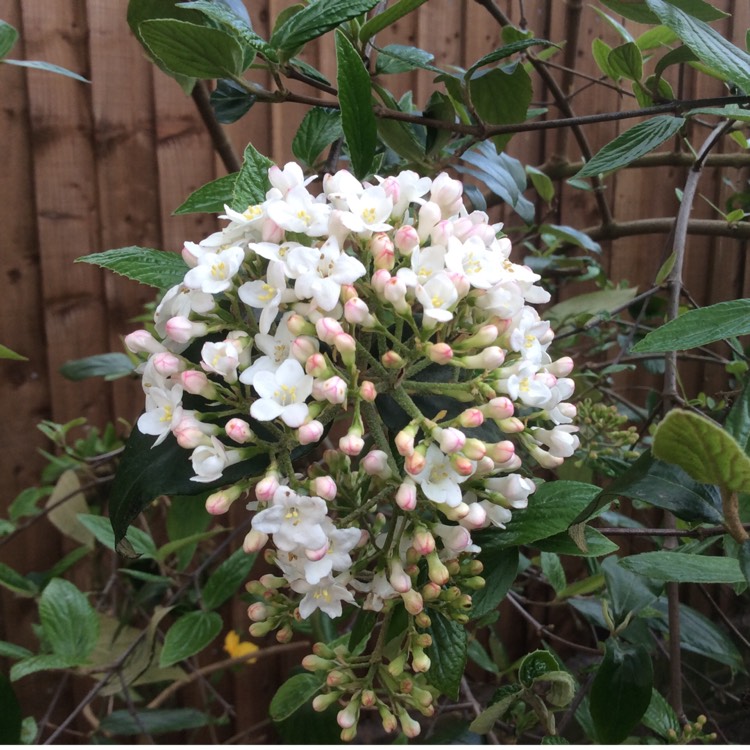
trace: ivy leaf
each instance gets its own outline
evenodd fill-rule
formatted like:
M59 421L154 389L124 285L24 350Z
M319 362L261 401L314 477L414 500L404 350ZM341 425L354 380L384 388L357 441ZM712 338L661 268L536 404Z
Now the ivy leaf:
M619 744L625 740L644 714L650 703L653 684L653 667L648 650L643 645L624 646L612 637L605 642L605 656L597 671L592 684L589 704L598 742L605 744Z
M460 682L463 675L467 659L468 633L463 625L447 618L438 612L430 612L431 625L428 631L432 638L432 645L425 651L432 662L427 674L430 684L434 685L440 692L455 700L458 698Z
M341 121L352 164L352 169L357 179L362 179L369 173L374 157L377 144L377 123L373 112L370 76L359 55L351 43L341 31L336 32L337 79L341 112Z
M274 163L255 149L252 144L248 144L243 155L243 165L234 182L231 207L238 211L245 211L249 205L256 205L262 203L265 199L266 193L270 187L270 182L268 178L268 170Z
M738 583L746 581L736 558L714 557L667 551L655 551L630 556L621 560L620 565L637 574L660 581L674 581L680 583Z
M735 336L739 336L750 333L750 299L739 299L719 303L698 309L690 310L648 334L632 348L633 352L651 352L682 351Z
M39 600L39 615L44 636L55 655L71 664L84 664L97 643L99 628L99 622L95 611L84 594L73 584L63 579L55 578L46 586Z
M359 41L365 42L387 27L391 25L404 16L413 11L426 2L426 0L398 0L398 1L370 19L360 28L359 35Z
M290 717L300 708L308 703L321 689L325 683L325 672L318 672L314 674L306 673L295 675L282 684L273 696L269 709L269 715L274 722L280 722Z
M206 609L211 610L218 608L234 594L247 577L255 562L257 554L248 554L240 547L216 569L207 580L201 592L203 605Z
M651 151L678 132L685 122L685 118L668 115L659 115L636 125L620 135L600 150L574 177L578 178L587 177L618 170Z
M214 180L195 190L173 213L177 215L206 212L207 213L218 213L222 211L225 205L233 203L234 187L239 173L231 173Z
M165 668L200 652L212 642L222 629L223 623L221 616L215 612L194 611L183 615L175 621L166 633L163 647L158 666Z
M295 157L308 166L312 167L323 150L343 136L343 131L341 123L341 115L339 111L315 106L306 113L292 142L292 151Z
M18 38L18 31L10 24L4 21L0 20L0 59L4 58L10 51L15 44Z
M130 246L87 255L77 258L75 262L89 263L112 271L127 278L149 286L165 289L180 283L189 269L179 254L136 246Z

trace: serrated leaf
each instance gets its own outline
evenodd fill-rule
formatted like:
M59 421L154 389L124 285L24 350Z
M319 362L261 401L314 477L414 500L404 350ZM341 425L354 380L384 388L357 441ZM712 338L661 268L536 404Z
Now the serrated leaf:
M135 366L129 357L123 353L112 352L74 360L69 360L59 368L59 372L67 379L73 381L78 381L93 377L103 377L107 380L111 380L131 374L134 370Z
M279 27L274 30L269 42L272 47L287 53L293 52L310 40L314 39L341 25L345 22L367 12L375 6L378 0L316 0L290 17Z
M341 122L341 115L339 111L315 106L306 113L296 133L292 143L292 151L295 157L308 166L313 166L323 150L342 137L343 133Z
M130 246L87 255L77 258L75 262L80 262L95 265L149 286L165 289L180 283L189 269L179 254L135 246Z
M621 560L620 564L629 570L640 575L662 581L674 581L680 583L739 583L745 580L737 560L733 558L721 557L711 557L704 555L694 555L665 551L655 551L630 556Z
M496 695L492 703L479 714L472 722L469 727L470 731L480 734L485 734L491 731L497 721L501 719L508 710L520 697L523 691L519 684L505 686L499 690L504 691L498 696Z
M485 55L470 66L465 75L465 79L469 80L478 68L506 59L533 46L545 46L543 47L558 46L547 40L536 38L527 38L504 45Z
M485 580L485 586L472 594L472 606L471 615L472 619L478 619L495 609L506 596L517 575L519 555L517 547L499 549L493 546L489 540L490 532L485 532L481 537L489 543L477 542L483 550L477 556L484 566L482 576Z
M374 157L377 144L377 123L373 112L370 76L361 58L351 43L341 31L337 31L336 40L337 78L342 126L348 148L354 174L358 179L362 179L369 173Z
M223 623L221 616L215 612L194 611L183 615L174 622L165 635L164 643L159 662L160 667L168 667L200 652L216 638L222 629Z
M434 58L434 54L418 48L404 45L392 44L379 49L375 64L375 75L403 73L418 69L424 69L439 73L441 70L431 65Z
M467 659L468 635L464 625L449 619L438 612L430 612L431 625L428 631L432 638L432 645L425 651L432 662L427 674L429 682L441 692L454 700L458 698L460 682L463 675Z
M398 0L398 1L370 19L360 28L359 35L359 41L365 42L387 27L391 25L404 16L415 10L420 6L426 2L426 0Z
M648 7L645 0L601 0L602 4L606 6L618 14L630 20L645 24L659 24L659 18ZM714 7L703 0L675 0L690 14L705 21L714 21L725 17L729 14Z
M244 58L242 49L235 37L222 30L175 19L151 19L140 22L139 29L140 37L151 53L173 74L202 79L220 79L240 75L243 71Z
M312 674L307 673L295 675L282 684L272 698L269 709L269 715L274 722L280 722L290 717L300 708L308 703L321 689L325 683L326 674L322 672Z
M24 659L33 656L33 653L29 650L19 645L5 641L0 641L0 657L12 659Z
M116 546L111 523L109 518L102 516L80 513L77 517L79 521L101 544L115 552ZM129 538L134 551L137 555L147 559L155 559L157 555L156 545L151 536L142 530L134 528L130 530Z
M650 352L681 351L732 337L750 333L750 299L738 299L719 303L702 308L689 311L648 334L633 347L632 351L646 353Z
M553 552L559 555L586 557L598 557L610 554L617 551L619 547L616 543L603 535L591 526L585 526L583 537L586 549L582 549L571 537L569 532L562 532L551 537L535 541L533 546L543 552Z
M731 81L746 92L750 92L750 54L734 45L705 22L696 18L672 4L661 0L646 0L649 9L655 13L661 23L674 31L702 62L722 74L727 81Z
M636 125L620 135L600 150L574 177L578 178L592 176L618 170L650 152L665 141L676 134L685 123L685 118L668 115L659 115Z
M65 660L70 664L81 664L85 663L96 644L99 630L99 624L96 612L89 603L87 597L73 584L63 579L55 578L46 586L39 600L39 615L44 635L55 655Z
M0 58L4 58L10 51L18 39L18 32L12 25L0 19Z
M540 565L543 573L547 580L554 590L557 595L566 588L567 582L565 572L558 554L547 552L541 552L540 557Z
M713 421L698 414L681 410L672 410L658 426L654 434L652 451L657 458L678 465L698 482L718 485L728 490L737 492L750 490L750 459L732 436Z
M211 94L210 102L217 121L223 124L230 124L235 122L245 115L256 102L256 97L248 92L245 88L234 81L229 79L220 79Z
M54 73L85 83L90 83L90 81L82 76L64 67L43 61L19 60L6 58L0 61L0 62L14 66Z
M204 607L209 610L216 609L235 594L252 569L256 559L257 554L248 554L240 547L216 569L207 580L201 592L202 600Z
M613 638L609 638L605 645L605 656L597 671L592 684L590 696L590 710L595 728L597 741L604 744L618 744L625 740L646 711L650 703L653 684L653 668L650 656L646 648L640 645L624 646Z
M608 313L615 310L620 309L636 296L637 288L603 290L582 294L557 304L545 311L545 318L550 320L551 324L557 327L569 320L584 315L591 317L601 313Z
M18 662L11 667L10 674L10 680L14 682L39 671L58 670L66 669L75 665L70 660L55 654L40 654L29 657Z
M190 708L159 709L140 708L133 713L126 709L120 709L113 711L102 719L99 725L99 730L115 735L140 735L149 734L153 735L171 732L177 732L207 726L212 720L209 715L196 709Z
M625 78L632 81L640 81L643 75L643 61L640 49L634 42L628 42L615 48L609 53L607 61L609 69L614 73L616 78Z
M268 175L269 168L273 166L273 162L265 156L260 153L249 143L245 149L243 156L243 165L236 177L233 188L231 207L238 211L243 212L251 205L256 205L262 203L270 186Z
M231 204L234 194L234 188L238 173L232 173L223 176L204 185L192 193L172 214L177 215L206 212L210 213L220 213L226 204Z
M549 651L543 650L537 650L524 656L519 666L518 679L524 687L530 688L536 680L544 676L546 673L559 670L559 665L557 661Z
M9 680L4 673L0 673L0 706L2 706L2 711L0 711L0 742L3 746L20 744L21 740L22 717L21 708L17 697Z

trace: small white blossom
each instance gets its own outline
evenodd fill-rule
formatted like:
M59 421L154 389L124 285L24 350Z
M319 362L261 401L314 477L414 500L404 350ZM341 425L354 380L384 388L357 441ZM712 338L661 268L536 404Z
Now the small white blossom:
M305 401L312 394L313 378L305 373L300 363L293 359L287 359L275 372L259 371L253 375L252 385L261 398L252 403L250 412L252 417L261 421L269 421L279 417L289 427L297 428L303 424L308 414L308 407Z

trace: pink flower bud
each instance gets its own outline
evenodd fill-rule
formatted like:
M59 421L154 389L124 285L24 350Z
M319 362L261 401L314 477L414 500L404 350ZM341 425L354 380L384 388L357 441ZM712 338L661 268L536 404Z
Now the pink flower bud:
M404 464L405 470L412 475L416 475L420 473L425 469L426 463L425 450L422 446L418 446L412 454L406 457Z
M316 322L315 327L319 339L327 344L332 345L334 340L337 335L343 333L343 330L340 323L333 318L327 317L322 317Z
M361 298L355 297L347 301L344 306L344 316L347 321L354 325L362 325L368 328L376 327L377 321L373 315L371 314L367 305Z
M365 380L361 382L359 390L359 394L361 398L365 401L370 402L374 402L377 396L377 391L375 385L370 381Z
M124 343L129 350L134 353L144 353L155 354L168 351L160 342L155 339L151 333L143 329L132 332L124 337Z
M469 511L459 522L466 528L473 530L483 528L487 523L487 512L479 502L469 503Z
M480 477L490 473L494 471L495 467L495 462L489 456L485 455L484 457L478 460L474 475L476 479L476 477Z
M321 560L327 553L330 547L329 543L325 542L327 543L320 548L315 550L309 549L305 549L305 555L308 560L315 562Z
M248 606L247 615L250 620L254 622L260 622L266 620L268 616L268 608L261 602L256 602Z
M238 418L230 419L225 426L225 431L228 437L237 443L242 444L252 441L255 437L255 436L250 427L249 423L244 420Z
M547 365L546 364L546 369L557 377L559 378L566 377L571 373L574 367L574 362L572 358L566 356L559 359Z
M210 445L211 443L208 433L213 430L208 430L194 417L189 414L184 414L176 426L172 427L172 432L180 446L188 450L194 449L202 445Z
M385 352L381 358L381 362L386 369L399 369L404 366L405 362L403 358L396 352L390 349L389 351Z
M376 476L385 480L391 477L391 470L388 464L387 456L385 451L375 449L370 451L365 455L360 464L364 471L371 476Z
M277 474L275 473L269 473L260 480L255 487L255 494L257 499L261 502L271 502L277 489L280 487Z
M490 324L485 324L474 334L461 342L462 348L483 348L491 345L497 340L499 333L497 326Z
M412 538L412 547L422 556L428 555L434 551L435 547L435 540L430 531L423 527L416 531Z
M452 454L450 458L450 463L453 469L460 475L466 477L470 476L474 473L475 463L471 460L460 454Z
M397 312L404 313L411 309L406 300L407 288L405 282L400 278L396 276L389 279L383 287L382 295L384 299L392 305Z
M413 226L407 225L402 225L396 232L394 238L394 244L401 254L405 256L410 256L415 249L419 247L419 235Z
M186 264L191 268L194 268L198 263L198 254L202 252L203 250L200 245L190 242L185 242L181 251L181 256Z
M180 373L177 379L181 384L186 392L195 395L199 395L212 400L217 395L216 387L208 378L204 372L196 370L187 370Z
M446 220L442 220L437 223L432 232L432 243L446 247L448 246L448 241L453 235L453 229L452 222Z
M192 322L187 317L181 316L176 316L169 319L166 323L165 328L167 336L174 341L178 343L188 343L193 339L204 335L208 332L208 328L206 324L201 322Z
M433 438L437 439L441 451L446 454L451 454L460 451L464 446L467 439L465 434L456 428L449 427L444 429L438 428L433 431Z
M356 342L352 336L346 333L340 333L335 336L333 342L332 342L335 349L341 354L343 362L348 366L352 366L355 362Z
M503 420L513 416L515 409L513 402L508 398L504 396L491 399L486 405L480 408L488 418Z
M484 458L487 450L486 445L484 442L475 438L468 438L465 443L462 454L472 461L478 461Z
M377 294L382 295L385 286L391 278L390 273L385 269L378 269L372 274L370 285Z
M305 424L301 425L297 432L297 436L298 442L302 445L306 445L316 443L322 438L324 431L324 426L318 420L313 420Z
M385 192L386 196L390 198L394 205L398 203L401 193L401 188L396 177L392 176L389 176L382 181L381 186Z
M262 532L252 529L245 537L243 543L243 550L248 554L254 553L260 551L265 546L269 539L268 535Z
M399 721L403 734L410 739L416 738L421 733L421 728L418 722L410 717L404 708L399 707L398 714Z
M394 243L385 233L380 232L373 235L370 244L370 250L374 259L374 265L376 269L384 269L391 270L395 264Z
M307 359L318 352L317 340L307 336L297 336L292 342L290 346L290 355L302 364L306 364Z
M490 443L486 444L487 454L495 463L504 463L510 459L515 453L515 445L510 441L503 441L493 444Z
M308 357L305 363L305 370L308 375L311 375L316 378L324 378L330 375L331 371L326 361L325 357L322 353L316 352Z
M315 495L327 501L332 501L337 496L337 485L331 476L319 476L310 481L310 491Z
M334 376L320 383L320 392L324 399L333 404L343 404L347 398L348 387L345 381L340 376Z
M316 328L311 323L298 313L294 313L286 319L287 327L290 333L295 336L307 335L312 336L316 335Z
M406 428L399 431L393 440L400 455L406 457L411 456L414 452L414 441L416 430L414 429Z
M442 342L440 343L431 344L427 346L427 355L430 360L440 365L446 365L450 363L454 355L452 348L446 343Z
M205 502L206 511L212 515L221 515L227 512L235 500L239 498L242 493L240 488L233 486L209 495Z
M170 377L184 370L185 364L182 359L169 352L163 351L154 355L151 359L156 372L165 377Z
M390 563L389 583L396 592L403 594L411 590L412 586L410 577L405 572L400 560L397 558L393 558Z
M340 438L338 445L340 450L348 456L358 456L364 448L364 441L361 436L355 432L350 432Z
M337 723L342 729L346 729L354 727L358 721L359 713L359 702L352 701L345 708L338 712L337 717Z
M475 428L481 426L484 422L484 416L479 408L470 408L462 412L458 417L458 421L461 426L465 428Z
M411 511L415 509L417 504L417 493L415 484L411 479L406 478L399 487L396 493L395 499L398 506L405 511Z
M429 580L421 589L421 593L424 601L433 601L437 599L440 595L442 591L441 586Z
M501 431L507 434L513 434L523 432L525 428L524 423L519 419L515 417L510 417L506 419L498 420L498 426L500 427Z
M498 368L504 361L505 357L505 353L503 349L497 346L490 346L478 354L470 356L462 357L460 361L467 367L477 369L485 369L490 370Z
M261 238L263 242L268 242L276 244L281 244L284 239L284 230L268 217L266 217L262 223L261 232Z
M406 610L409 614L416 615L422 611L424 607L422 597L416 590L412 588L408 591L401 593L401 596Z

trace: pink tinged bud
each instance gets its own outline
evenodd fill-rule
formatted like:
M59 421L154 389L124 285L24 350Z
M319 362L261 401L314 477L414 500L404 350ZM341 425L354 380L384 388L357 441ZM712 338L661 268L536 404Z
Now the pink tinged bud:
M175 427L172 428L172 432L181 448L191 450L200 446L210 444L210 439L207 432L203 429L201 423L193 417L185 414Z
M423 446L419 446L412 454L406 457L404 464L405 470L412 475L416 475L420 473L424 470L426 465L425 450Z
M407 457L413 455L414 451L414 444L415 430L407 428L397 433L394 440L397 450L401 456Z
M401 595L405 608L409 614L416 615L422 611L424 607L422 597L416 590L412 589L408 591L401 593Z
M341 286L341 293L340 297L342 302L345 303L352 299L358 298L358 293L355 286L350 284L345 284Z
M431 665L431 661L424 651L422 647L417 646L412 649L412 669L417 673L423 673L429 671Z
M404 313L411 309L406 300L407 288L405 283L400 277L391 277L384 286L382 293L383 298L392 305L397 312Z
M339 691L329 693L316 696L312 703L313 708L316 712L320 712L324 711L332 705L337 702L341 694Z
M305 549L305 555L307 559L313 562L319 561L325 557L330 547L329 543L327 542L321 548L313 550L309 549Z
M332 345L336 336L339 334L344 333L340 323L333 318L327 317L322 317L316 322L315 327L318 338L322 341L330 345Z
M523 432L525 428L524 423L519 419L515 417L510 417L506 419L498 420L498 425L502 432L509 434L513 434Z
M404 225L397 230L394 237L394 244L401 254L405 256L410 256L414 250L419 247L419 235L413 226L408 225Z
M487 514L485 508L477 502L469 504L469 511L460 521L461 525L470 530L483 528L487 523Z
M385 269L379 269L373 273L370 284L373 289L378 295L382 295L384 290L385 286L391 278L390 273Z
M330 687L336 687L348 681L346 675L339 670L333 670L328 673L326 680L326 684Z
M369 328L375 327L378 323L372 314L371 314L367 305L361 298L355 297L347 301L344 306L344 316L347 321L354 325L362 325Z
M276 491L280 487L277 475L275 473L271 474L267 474L264 478L259 481L255 487L255 494L257 499L261 502L271 502Z
M381 358L381 362L386 369L400 369L405 365L405 361L399 354L392 350L388 350Z
M429 530L422 528L414 533L412 540L412 546L420 555L425 556L431 554L435 549L435 540L432 534Z
M318 420L313 420L299 427L297 434L298 442L302 445L306 445L318 442L322 437L324 433L324 426Z
M132 332L124 337L124 342L127 348L132 352L137 354L142 353L156 354L166 352L166 348L148 331L141 329Z
M474 476L477 477L485 475L491 472L495 469L495 462L489 456L485 455L484 457L478 460Z
M365 401L370 402L374 402L377 396L377 391L375 385L370 381L364 381L360 384L359 393L361 398Z
M460 451L464 446L467 440L466 435L456 428L449 427L444 429L439 428L433 431L433 438L436 438L441 451L446 454L451 454Z
M471 460L464 456L459 454L453 454L450 458L451 467L461 476L468 477L474 473L475 467L475 463Z
M314 654L307 654L302 660L301 664L304 669L312 672L324 670L327 671L331 668L332 664L330 660L324 659Z
M452 508L447 506L441 507L441 511L448 520L455 521L459 521L469 513L469 507L466 503L462 502Z
M339 439L339 449L348 456L358 456L364 448L364 442L363 437L355 432L350 432Z
M317 353L318 349L316 341L310 337L306 336L297 336L292 342L290 346L290 352L291 356L302 364L305 364L310 357Z
M331 372L326 360L325 356L321 353L316 352L308 357L305 363L305 370L308 375L311 375L316 378L324 378L330 376Z
M411 590L412 586L411 580L404 570L400 560L396 558L391 560L390 566L389 583L397 593L403 594Z
M169 338L178 343L188 343L193 339L197 337L204 336L208 331L208 326L202 322L192 322L187 317L181 316L175 316L167 321L165 327L166 333Z
M258 552L265 546L269 539L268 535L262 532L252 529L245 537L243 543L243 550L248 554Z
M501 464L500 463L496 464L496 468L507 472L514 471L520 468L522 464L521 458L518 454L514 454L512 457L505 462Z
M322 476L321 477L317 477L310 482L310 491L315 495L327 501L335 499L337 492L337 485L331 476Z
M452 222L445 220L440 220L432 231L432 240L433 244L441 245L447 247L449 239L454 235Z
M505 396L494 398L481 408L485 415L489 418L503 420L513 416L515 409L513 402Z
M428 569L428 575L431 581L436 584L441 586L447 583L450 577L448 569L440 560L437 552L435 551L427 555Z
M467 367L471 368L492 370L498 368L504 361L505 357L505 353L503 349L497 346L489 346L480 353L475 355L462 357L460 361Z
M415 482L407 478L399 487L396 493L395 499L398 506L405 511L411 511L415 509L417 504L417 494Z
M155 370L161 375L165 377L170 377L180 372L185 369L185 364L182 359L169 352L159 352L152 357L152 362Z
M276 244L281 244L284 239L284 230L275 223L270 218L266 217L262 224L261 233L261 238L263 242L268 242Z
M351 366L355 364L356 341L352 336L346 333L342 333L334 336L333 346L338 351L341 356L343 361L347 366Z
M378 477L385 480L390 478L392 472L388 464L387 455L384 451L375 449L370 451L365 455L360 464L367 475Z
M217 492L210 495L205 502L206 511L212 515L220 515L226 513L229 509L234 501L240 497L242 490L235 486Z
M559 404L558 404L557 408L563 417L573 420L577 415L577 407L571 403L564 402Z
M303 335L314 336L316 335L316 328L308 320L298 313L294 313L287 318L287 327L290 333L295 336L299 336Z
M341 404L345 402L347 398L348 387L345 381L339 376L334 376L324 381L320 384L320 392L324 399L333 404Z
M462 452L464 456L472 461L478 461L485 457L487 450L486 444L482 441L475 438L468 438L466 441Z
M546 366L546 369L558 378L567 377L572 371L574 367L574 362L572 358L566 356L559 359Z
M536 374L534 379L538 382L540 382L549 388L553 388L557 383L557 379L552 373L548 372L540 372Z
M287 625L278 630L275 635L277 642L282 644L289 643L293 637L294 633L291 627Z
M407 738L412 739L418 736L421 732L421 728L418 722L409 716L405 709L399 708L398 715L399 713L399 721L403 733Z
M473 335L461 342L461 348L483 348L491 345L497 340L499 333L497 326L490 324L485 324Z
M370 245L370 250L373 256L375 268L391 270L394 266L395 262L394 243L385 233L380 232L373 235Z
M198 263L198 257L192 250L188 245L194 245L194 243L185 243L181 251L181 256L186 264L191 268L194 268Z
M441 365L446 365L450 363L454 355L452 348L446 343L435 343L427 346L427 355L431 361Z
M250 605L247 611L247 615L250 620L254 622L261 622L267 619L268 615L268 610L265 604L257 602Z
M401 189L397 179L392 176L388 176L381 184L381 186L385 192L387 197L389 197L394 204L398 203L401 193Z
M465 297L471 289L471 284L468 278L465 274L457 272L450 272L448 275L456 290L459 298Z
M552 328L548 328L542 335L538 337L539 343L543 346L550 344L553 341L555 334Z
M375 692L371 689L363 690L361 698L361 704L363 707L370 708L375 706L377 702L377 697Z
M515 445L510 441L503 441L493 444L486 444L487 451L487 455L496 463L502 464L509 460L515 453Z
M461 426L465 428L473 428L481 426L484 422L484 416L479 408L470 408L461 413L458 417L458 421Z
M236 443L243 444L251 441L256 437L250 428L249 423L244 420L238 418L230 419L225 426L225 431L228 437Z
M359 702L352 701L345 708L338 712L337 717L337 724L343 729L353 728L357 722L359 715Z
M212 383L204 372L196 370L187 370L180 373L177 378L187 393L203 396L204 398L211 399L217 395L216 386Z

